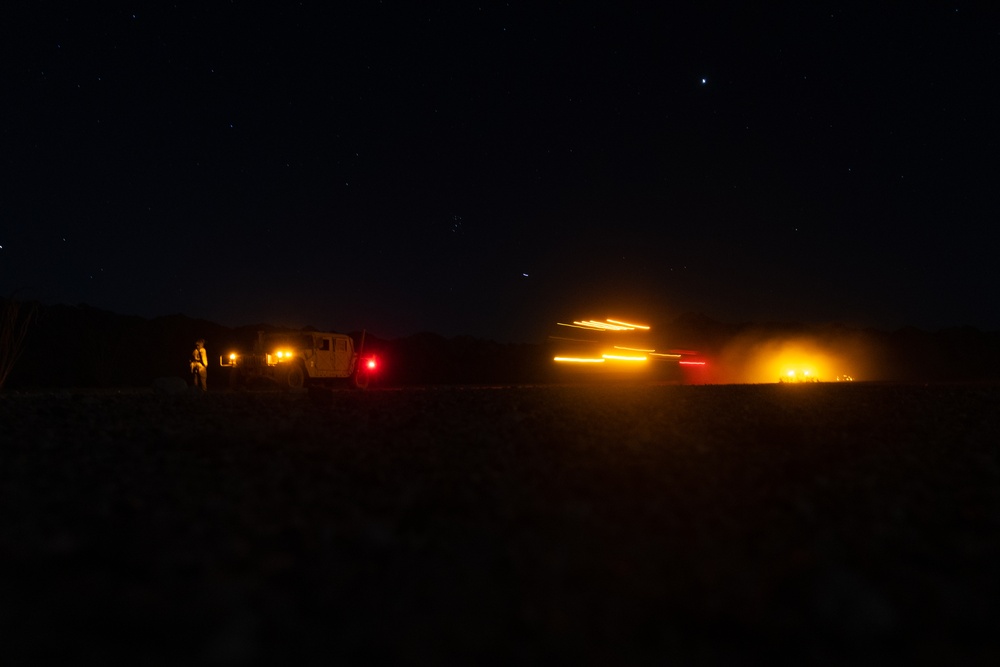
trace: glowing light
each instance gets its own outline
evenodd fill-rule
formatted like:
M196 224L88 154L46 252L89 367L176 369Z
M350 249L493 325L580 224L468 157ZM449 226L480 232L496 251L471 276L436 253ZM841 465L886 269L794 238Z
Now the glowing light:
M699 366L703 366L707 363L703 361L680 361L678 365Z
M372 370L376 368L376 360L374 359L368 359L366 363L368 369Z
M786 335L763 331L749 331L731 339L724 347L713 354L711 363L701 373L711 373L710 381L714 383L814 383L841 380L846 375L857 378L872 364L877 353L866 343L853 335L803 334ZM701 355L690 357L685 354L686 359L705 359ZM683 349L670 349L671 353L684 353Z
M594 358L572 357L566 357L556 356L553 361L565 363L605 363L605 358Z
M651 349L635 348L615 345L613 349L622 350L635 352L650 353L650 354L655 352L655 350Z
M801 371L793 369L786 372L787 380L781 377L781 381L794 382L818 382L820 378L813 376L813 375L811 370L803 370Z
M651 352L649 354L650 356L668 358L679 358L682 356L679 354L661 353Z
M235 361L237 357L236 353L231 353L229 354L229 358L231 361Z

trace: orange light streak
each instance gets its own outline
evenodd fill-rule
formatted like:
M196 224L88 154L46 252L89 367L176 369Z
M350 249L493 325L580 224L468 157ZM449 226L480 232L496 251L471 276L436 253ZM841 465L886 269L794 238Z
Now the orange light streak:
M607 322L617 325L623 326L629 329L637 329L648 330L651 328L647 325L644 325L625 322L609 318L607 318Z
M587 321L574 321L574 325L577 325L587 327L591 327L595 329L609 331L625 331L632 330L632 327L625 326L603 322L599 322L595 320L589 320Z
M598 327L581 322L574 322L573 324L563 323L557 323L557 325L562 326L574 328L578 328L587 330L592 331L606 331L606 329Z
M647 361L647 356L633 356L623 355L603 354L602 356L604 359L622 361Z
M588 358L566 357L556 356L553 361L567 363L604 363L606 359L600 358Z

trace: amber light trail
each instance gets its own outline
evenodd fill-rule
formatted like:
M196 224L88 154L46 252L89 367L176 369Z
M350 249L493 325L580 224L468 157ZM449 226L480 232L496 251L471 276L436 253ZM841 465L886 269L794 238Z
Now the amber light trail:
M605 359L603 358L592 358L570 357L555 356L553 361L567 363L604 363Z
M625 327L629 329L635 329L648 330L651 328L647 325L638 324L634 323L630 323L608 318L607 322L617 325Z
M646 361L647 357L643 355L637 356L629 355L607 354L603 354L602 357L609 360L628 361Z
M559 326L571 327L597 331L614 331L619 332L639 330L649 330L650 326L639 324L626 322L609 318L604 321L590 320L577 320L570 324L559 322Z
M607 331L628 331L633 329L630 327L614 324L607 322L601 322L594 320L589 320L585 321L573 321L574 326L596 330Z

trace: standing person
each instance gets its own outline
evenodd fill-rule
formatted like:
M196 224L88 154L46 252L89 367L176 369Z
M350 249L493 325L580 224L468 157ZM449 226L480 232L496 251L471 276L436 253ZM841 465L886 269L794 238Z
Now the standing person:
M203 391L207 391L207 352L204 346L204 339L197 339L193 353L192 351L191 369L192 381L194 387Z

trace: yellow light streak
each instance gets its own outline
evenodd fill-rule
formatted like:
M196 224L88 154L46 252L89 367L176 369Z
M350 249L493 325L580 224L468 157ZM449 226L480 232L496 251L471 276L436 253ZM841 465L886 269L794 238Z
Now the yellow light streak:
M574 328L578 328L593 331L604 331L605 329L593 326L585 325L581 323L575 323L571 324L563 323L557 323L558 326L562 326Z
M647 357L645 356L613 355L615 354L603 354L602 356L604 359L621 361L647 361Z
M607 322L611 323L615 325L620 325L627 328L632 329L637 329L648 330L651 328L647 325L640 324L630 323L609 318L607 318Z
M567 363L604 363L604 358L589 358L567 357L556 356L553 361Z
M649 355L651 356L669 358L679 358L683 355L678 354L660 353L654 352L650 352Z
M599 322L595 320L589 320L587 321L574 321L575 326L576 325L595 328L594 329L610 331L627 331L632 329L632 327L618 325L605 322Z
M637 348L615 345L614 349L627 351L648 353L651 354L656 351L653 349L649 349Z

